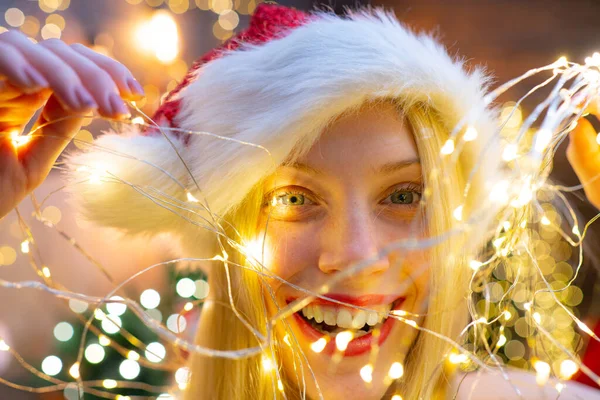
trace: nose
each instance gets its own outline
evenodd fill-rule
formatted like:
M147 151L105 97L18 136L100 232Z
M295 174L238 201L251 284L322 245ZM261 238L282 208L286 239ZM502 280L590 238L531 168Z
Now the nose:
M322 232L321 249L318 266L321 271L327 274L331 274L345 270L357 263L371 259L370 264L356 274L363 276L370 276L384 272L390 267L388 257L385 256L375 261L380 249L374 218L365 210L356 209L351 212L346 213L338 218L333 218L324 228Z

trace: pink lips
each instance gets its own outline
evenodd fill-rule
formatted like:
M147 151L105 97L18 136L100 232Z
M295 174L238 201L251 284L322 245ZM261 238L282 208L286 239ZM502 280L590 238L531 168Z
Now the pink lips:
M396 301L394 309L399 308L405 299L394 296L378 295L352 296L344 294L327 294L327 298L362 307L389 304ZM344 352L344 356L349 357L361 355L370 351L373 345L374 339L372 332L358 338L352 339ZM311 342L314 342L321 338L326 336L312 327L308 322L297 313L294 313L294 318L300 329ZM388 318L381 327L377 341L378 345L383 345L396 321L392 318ZM343 307L342 305L318 298L313 300L311 304L325 305L337 308ZM334 340L330 340L325 347L321 354L332 355L336 350L336 345ZM295 300L295 298L290 298L285 300L289 303Z

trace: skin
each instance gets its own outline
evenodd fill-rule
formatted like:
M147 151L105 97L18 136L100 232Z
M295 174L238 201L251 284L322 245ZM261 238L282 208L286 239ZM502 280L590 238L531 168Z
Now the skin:
M56 160L67 145L80 129L84 115L94 110L103 117L119 119L128 116L130 112L122 100L138 100L143 97L143 90L126 67L79 44L69 46L59 40L48 40L35 44L17 30L0 34L0 194L0 219L16 206L20 201L44 181ZM35 135L27 144L17 147L12 143L11 134L20 133L41 107L43 111L35 126L66 117L70 118L49 125L37 131Z
M355 114L339 119L325 131L309 152L299 162L321 172L317 174L305 168L282 166L266 183L267 200L279 199L280 204L263 208L260 226L265 226L269 212L270 217L265 237L265 247L268 254L267 265L279 276L296 285L310 289L318 288L334 276L365 257L374 256L388 244L423 232L425 227L419 216L419 198L422 187L421 167L411 131L390 105L376 109L364 109ZM312 367L325 399L359 398L364 399L380 399L387 389L384 379L392 363L403 360L407 350L416 337L417 331L406 324L396 323L387 339L382 345L374 367L373 384L368 388L359 377L359 370L369 362L369 354L343 358L334 370L331 356L310 350L311 341L303 334L291 316L287 321ZM372 264L365 270L331 288L330 293L341 293L356 296L374 294L390 294L407 297L401 309L418 314L424 309L427 295L428 275L423 252L394 253ZM301 292L273 280L271 285L280 307L285 307L287 297L301 297ZM390 173L375 173L382 165L396 162L412 162L407 166ZM309 398L318 399L318 392L306 368ZM284 364L290 376L294 376L291 354L284 356ZM412 200L390 194L395 190L412 195ZM304 205L289 204L295 198L304 199ZM269 298L271 313L276 308ZM283 194L291 189L294 194ZM281 338L285 331L279 329Z
M391 109L363 113L336 121L301 162L325 172L322 176L313 176L296 168L282 167L276 177L267 183L267 191L294 185L315 196L316 203L306 212L271 212L265 243L273 270L280 276L302 287L315 288L363 257L373 255L386 244L408 235L414 212L394 210L398 205L382 205L388 194L386 190L403 182L419 179L421 170L415 166L386 177L369 174L369 166L416 157L416 148L407 128ZM135 100L143 97L143 91L128 69L119 63L77 44L69 46L58 40L49 40L34 44L16 30L0 34L0 194L0 219L44 181L55 161L80 128L83 115L93 111L107 118L124 118L129 112L122 100ZM383 379L392 361L401 361L415 335L413 330L397 324L380 351L373 375L373 385L366 387L358 377L358 370L369 361L363 356L343 359L333 373L329 373L330 358L312 352L292 319L289 323L314 372L326 399L346 398L379 399L386 390ZM427 274L413 275L414 267L423 263L423 254L393 255L372 265L369 269L331 289L332 292L358 295L368 293L402 294L408 297L402 309L418 313L425 302ZM596 141L596 132L585 119L571 133L567 157L584 186L591 203L600 209L600 180L589 181L600 173L600 150ZM38 125L65 117L71 118L43 127L27 144L16 147L12 142L11 133L20 133L39 108L43 109ZM272 282L278 306L283 308L286 295L300 296L289 287ZM305 369L309 397L317 398L317 389ZM283 357L289 376L294 376L290 355ZM270 312L275 313L275 304L268 301ZM417 226L415 233L424 230L425 226ZM266 226L266 212L260 226ZM407 281L414 282L407 286L401 284Z

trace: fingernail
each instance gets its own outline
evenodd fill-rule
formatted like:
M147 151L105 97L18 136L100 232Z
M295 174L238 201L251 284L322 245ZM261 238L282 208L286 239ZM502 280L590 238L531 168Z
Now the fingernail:
M36 87L40 88L44 87L48 87L49 85L48 81L38 72L34 69L30 67L25 67L27 68L23 69L30 87Z
M86 109L98 108L97 104L87 90L82 87L80 87L76 89L75 93L81 108Z
M119 95L115 93L111 93L109 97L109 101L111 108L112 114L115 114L119 116L123 116L127 117L131 115L128 109Z
M145 93L141 85L135 79L131 78L129 78L127 82L129 88L131 93L142 97L145 97Z

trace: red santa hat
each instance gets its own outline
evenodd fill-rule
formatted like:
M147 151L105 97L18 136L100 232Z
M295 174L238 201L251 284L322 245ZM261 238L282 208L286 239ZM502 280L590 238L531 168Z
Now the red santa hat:
M179 130L142 129L138 126L129 127L126 132L110 132L99 137L92 149L69 155L71 190L77 208L86 218L102 225L116 227L130 234L169 232L189 233L190 226L197 231L212 224L211 215L201 209L201 204L208 204L213 216L222 216L237 206L257 183L293 154L299 155L308 150L326 126L338 115L369 100L384 98L400 98L407 104L422 102L436 110L450 133L461 120L476 129L482 142L494 137L496 132L495 113L484 100L488 78L482 69L465 70L462 60L451 57L442 45L429 35L414 33L398 22L393 13L378 8L353 11L343 17L324 11L307 13L277 5L263 3L257 7L248 28L218 48L201 57L193 66L181 84L168 95L154 118L160 126ZM492 155L480 166L483 173L493 174L499 165ZM102 184L82 183L91 169L101 174ZM190 213L190 198L201 200Z

